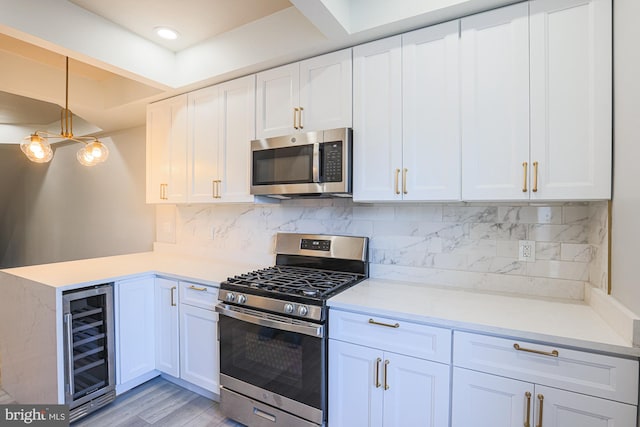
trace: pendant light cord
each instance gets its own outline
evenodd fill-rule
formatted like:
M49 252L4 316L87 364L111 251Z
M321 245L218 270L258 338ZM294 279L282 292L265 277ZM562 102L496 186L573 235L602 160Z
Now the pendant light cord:
M72 112L68 109L69 77L69 58L67 55L66 60L66 69L65 92L65 109L61 113L61 135L66 138L73 138L72 121Z

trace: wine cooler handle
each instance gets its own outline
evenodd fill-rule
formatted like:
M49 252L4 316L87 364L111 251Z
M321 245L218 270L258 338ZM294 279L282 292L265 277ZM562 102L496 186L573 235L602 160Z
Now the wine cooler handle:
M66 357L68 376L69 394L72 398L75 389L74 378L73 336L72 331L72 314L67 312L64 316L64 324L67 341L67 359Z

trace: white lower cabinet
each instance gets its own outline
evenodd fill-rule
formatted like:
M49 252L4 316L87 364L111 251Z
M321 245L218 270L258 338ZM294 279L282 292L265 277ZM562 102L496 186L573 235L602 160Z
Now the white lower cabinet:
M148 332L154 330L154 276L149 276L115 282L115 297L116 340L116 368L117 376L116 381L117 385L123 384L150 373L155 370L155 347L154 334Z
M542 427L593 427L636 426L636 406L512 379L455 367L453 377L453 405L452 426L503 427L537 426Z
M428 350L434 350L434 359L450 357L450 330L391 319L338 311L332 311L330 315L329 366L329 389L328 418L330 426L414 426L437 427L449 425L449 389L450 365L423 359L410 354L400 354L395 351L414 348L416 353L422 353L422 345L427 341L432 343ZM367 331L364 335L359 335L363 329ZM373 348L369 346L371 342L376 343Z
M454 362L452 392L452 427L462 427L472 425L478 427L514 427L518 426L555 427L603 427L636 426L638 390L638 359L634 360L507 339L455 331L454 336Z
M180 375L182 379L212 392L219 393L219 367L217 331L218 314L213 311L213 306L208 309L181 303L180 308ZM186 286L195 286L195 285L181 283L181 287ZM196 286L203 289L215 289L210 287Z
M155 327L156 343L156 369L164 373L183 380L217 394L219 382L219 366L217 340L217 315L214 311L218 291L217 287L156 277L156 323Z
M155 330L155 349L156 369L162 372L175 377L179 377L179 343L178 310L178 282L164 278L156 278L156 282L155 305L156 309Z

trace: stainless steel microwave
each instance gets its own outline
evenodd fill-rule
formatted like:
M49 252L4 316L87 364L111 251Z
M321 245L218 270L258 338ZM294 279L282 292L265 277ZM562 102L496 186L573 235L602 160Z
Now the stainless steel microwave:
M352 128L341 128L328 130L303 133L279 137L258 139L251 142L251 194L269 196L279 198L308 197L352 197Z

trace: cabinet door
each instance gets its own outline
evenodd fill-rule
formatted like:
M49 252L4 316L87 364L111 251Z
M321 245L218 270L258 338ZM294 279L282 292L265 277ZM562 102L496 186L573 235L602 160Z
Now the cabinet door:
M217 333L217 312L184 304L180 305L180 368L181 378L191 383L217 394L219 393L219 357Z
M351 48L305 60L300 63L300 106L302 110L299 124L302 131L308 131L329 129L352 126L352 67Z
M522 163L529 163L529 81L528 2L517 4L461 19L461 38L462 166L462 199L467 200L503 200L528 199L529 182Z
M384 377L383 382L384 394L383 425L388 426L412 426L435 427L449 425L449 384L450 366L443 364L431 362L416 358L393 353L385 352L383 366Z
M154 330L154 277L148 277L116 282L117 338L117 358L116 363L118 375L118 384L123 384L155 369L155 351L154 334L149 332Z
M328 385L329 391L328 416L329 426L347 426L354 427L363 426L372 427L382 427L383 389L382 385L383 375L383 354L379 350L335 340L329 340L329 370Z
M263 138L290 134L294 132L294 108L299 107L299 63L294 63L262 72L257 74L256 113L256 138Z
M403 200L460 200L460 121L459 78L459 21L452 21L402 35L403 45L402 51L403 63L403 108L403 191Z
M220 140L221 134L219 129L220 117L220 110L219 89L216 85L193 92L188 94L189 161L188 202L214 202L214 181L221 179L219 163Z
M611 0L537 0L530 3L531 11L530 29L531 37L531 162L538 162L537 191L532 193L532 198L549 199L607 199L611 198L612 114L612 57Z
M251 202L255 199L250 194L250 141L255 139L255 76L253 75L219 85L221 106L220 113L219 139L221 143L221 155L219 165L221 172L218 192L221 201L240 202Z
M354 121L353 197L354 201L389 201L402 199L400 188L402 165L402 85L401 36L397 36L354 47Z
M534 410L533 406L534 385L529 383L455 367L453 371L452 396L452 427L520 427L524 425L533 425ZM574 425L567 423L565 427Z
M636 420L637 406L617 402L552 388L535 385L536 425L547 427L609 427L636 426ZM542 422L538 419L542 413Z
M183 95L152 104L147 107L147 140L146 144L147 180L147 203L174 203L186 201L187 183L187 96Z
M156 362L156 369L175 377L179 377L179 343L178 312L178 283L172 280L160 278L155 278L156 290L155 294L156 312L155 338Z

